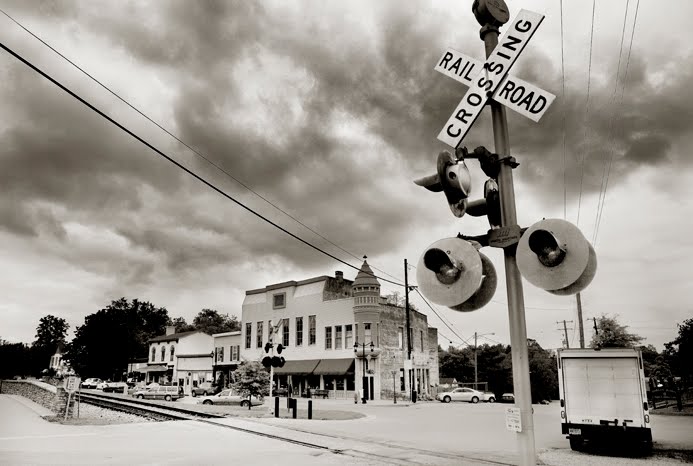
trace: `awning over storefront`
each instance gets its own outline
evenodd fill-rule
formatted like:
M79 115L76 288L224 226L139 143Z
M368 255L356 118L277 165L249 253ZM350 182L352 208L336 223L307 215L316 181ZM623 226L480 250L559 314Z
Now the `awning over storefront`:
M346 358L344 359L322 359L312 373L318 375L342 375L354 372L354 358Z
M145 373L154 372L167 372L168 370L168 366L166 365L151 365L153 366L149 366L137 369L133 372Z
M277 374L308 375L312 373L320 361L321 360L315 359L309 360L300 360L286 361L284 367L279 367L274 369L274 373Z

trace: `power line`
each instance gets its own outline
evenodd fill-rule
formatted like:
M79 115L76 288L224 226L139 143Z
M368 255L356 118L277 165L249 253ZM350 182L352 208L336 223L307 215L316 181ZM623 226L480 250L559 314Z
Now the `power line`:
M611 146L612 150L609 161L608 168L606 175L606 179L604 183L604 192L600 208L598 204L596 225L593 240L593 244L595 247L599 228L600 226L606 198L606 192L608 187L608 183L615 151L613 148L615 137L613 137ZM635 14L633 24L624 75L622 79L622 89L618 106L622 104L624 94L625 90L633 41L636 27L639 8L639 0L638 0L636 4ZM615 112L615 108L612 114L612 119ZM625 25L625 18L624 20L624 27Z
M589 55L588 76L587 85L586 102L585 107L586 105L584 124L585 129L584 132L583 143L587 144L588 123L589 107L590 86L591 80L592 53L593 43L594 21L596 5L596 0L593 0L593 4L591 25L590 42ZM580 213L582 192L583 188L584 172L584 168L587 155L587 148L583 151L583 155L581 161L581 166L580 185L578 203L577 218L576 225L579 226Z
M68 94L93 111L162 157L234 203L283 232L317 251L341 263L360 272L360 267L355 266L343 260L303 239L244 204L216 186L184 166L130 130L84 99L11 49L0 41L0 47ZM400 286L404 285L370 274L381 280Z
M291 214L287 212L234 176L226 170L194 148L143 112L84 69L71 60L62 53L46 42L6 12L0 8L0 12L41 43L105 90L111 94L154 125L199 157L234 181L241 186L252 193L277 210L322 239L345 253L359 260L358 256L338 245L307 225ZM400 279L372 265L371 267L393 278Z
M566 170L566 112L565 89L564 53L563 22L563 0L560 0L560 17L561 39L561 68L562 90L562 97L563 101L562 103L563 113L562 117L563 133L563 173L564 195L564 220L566 220L567 214L567 193Z
M415 289L416 291L422 299L434 313L449 330L458 338L463 341L468 345L470 344L454 330L438 313L426 299L420 292L417 286Z

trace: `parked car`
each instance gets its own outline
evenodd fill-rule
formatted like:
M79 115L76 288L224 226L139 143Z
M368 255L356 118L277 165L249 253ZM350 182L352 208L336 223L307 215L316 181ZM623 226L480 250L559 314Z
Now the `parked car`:
M127 383L123 382L108 382L102 387L103 392L111 392L126 393L128 389L128 387Z
M194 398L195 397L199 395L204 396L206 396L214 394L214 387L210 384L212 383L203 383L198 386L191 389L191 394Z
M485 391L481 393L483 394L482 401L484 401L489 403L493 403L496 401L496 397L494 393L492 392Z
M99 390L103 390L110 381L102 381L96 385L96 389Z
M235 392L229 389L226 389L215 395L202 397L196 402L200 404L211 405L239 405L244 407L248 407L249 400L247 396L242 396ZM263 404L264 400L252 396L250 400L253 406Z
M485 401L489 398L483 392L465 387L457 388L450 391L439 393L436 398L440 401L447 403L454 401L464 401L473 403L477 403L480 401ZM496 401L494 397L492 401Z
M158 386L140 390L138 390L133 393L133 397L140 399L149 399L170 401L174 401L182 397L183 398L182 387L177 386Z
M513 393L504 393L502 396L500 401L503 403L515 403L515 398Z
M97 385L103 382L101 379L97 378L88 378L82 382L81 387L81 388L88 389L93 389L97 388Z

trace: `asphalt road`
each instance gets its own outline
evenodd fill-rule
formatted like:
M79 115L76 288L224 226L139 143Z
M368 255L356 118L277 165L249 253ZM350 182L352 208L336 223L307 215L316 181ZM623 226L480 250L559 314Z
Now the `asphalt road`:
M399 464L463 465L468 464L518 464L515 434L505 429L504 404L439 403L435 402L393 405L385 402L356 405L346 401L314 400L314 409L355 410L366 416L353 420L328 421L263 418L248 419L230 418L214 421L220 425L195 421L178 421L96 426L67 426L49 423L39 417L43 413L27 400L0 394L0 465L58 464L227 464L231 461L241 464L295 465L354 464L362 465ZM568 442L560 432L560 407L555 403L548 406L536 405L534 419L537 450L546 464L664 464L663 459L653 458L634 461L577 454L569 450ZM656 447L693 450L693 416L655 416L652 421ZM328 447L320 449L289 443L228 428L228 426L258 431ZM300 409L307 400L298 400Z

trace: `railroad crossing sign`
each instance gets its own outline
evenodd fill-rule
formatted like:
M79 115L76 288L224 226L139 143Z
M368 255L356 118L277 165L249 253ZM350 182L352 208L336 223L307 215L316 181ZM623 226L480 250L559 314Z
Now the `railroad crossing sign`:
M468 90L439 134L438 139L455 148L459 145L479 115L489 97L537 122L552 102L555 96L515 77L509 75L509 71L543 20L544 15L525 10L521 10L512 23L507 32L483 64L452 49L448 49L436 66L436 70L469 86Z

